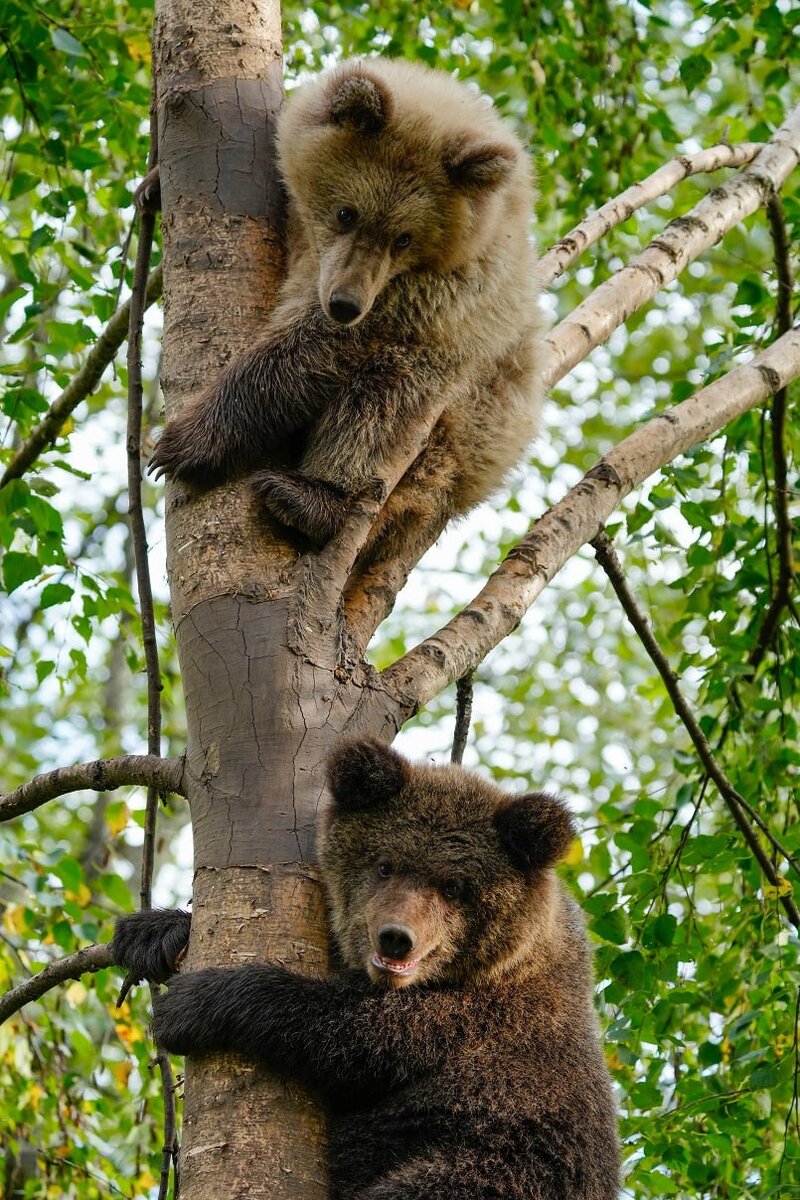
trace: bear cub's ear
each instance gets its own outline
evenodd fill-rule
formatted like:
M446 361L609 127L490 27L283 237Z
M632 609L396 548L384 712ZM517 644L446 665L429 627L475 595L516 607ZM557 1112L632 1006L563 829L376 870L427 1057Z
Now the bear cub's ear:
M412 769L410 764L395 751L374 737L345 739L327 758L328 785L334 800L340 808L350 811L363 810L391 799L401 791L410 777Z
M516 150L510 145L458 140L444 147L443 166L452 184L463 190L476 192L493 190L506 180L511 173L516 162Z
M526 872L552 866L564 857L576 832L572 817L565 805L558 797L542 793L530 793L513 799L496 812L494 822L502 843L515 865Z
M362 133L380 133L385 127L389 118L391 107L391 99L387 88L377 79L360 71L351 71L334 77L328 93L328 119L333 125L348 126Z

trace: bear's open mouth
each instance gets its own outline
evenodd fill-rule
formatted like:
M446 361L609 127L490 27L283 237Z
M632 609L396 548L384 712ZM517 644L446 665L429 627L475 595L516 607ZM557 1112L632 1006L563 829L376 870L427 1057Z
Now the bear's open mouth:
M420 960L418 959L397 960L384 957L375 952L372 957L371 964L379 969L395 975L407 975L412 973L416 968Z

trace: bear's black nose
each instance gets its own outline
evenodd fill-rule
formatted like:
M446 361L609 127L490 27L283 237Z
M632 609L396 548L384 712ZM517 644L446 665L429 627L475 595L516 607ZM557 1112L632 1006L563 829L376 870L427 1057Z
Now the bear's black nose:
M361 305L355 297L344 291L336 291L331 294L329 301L330 314L338 323L349 324L361 315Z
M406 927L398 924L386 924L378 930L378 941L380 954L384 957L393 960L404 960L410 953L414 944L413 932Z

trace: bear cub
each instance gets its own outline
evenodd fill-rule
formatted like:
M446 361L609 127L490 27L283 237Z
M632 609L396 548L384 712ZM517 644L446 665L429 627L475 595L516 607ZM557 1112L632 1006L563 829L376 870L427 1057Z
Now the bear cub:
M235 1050L297 1077L316 1089L329 1113L330 1196L344 1200L615 1200L619 1165L614 1098L600 1046L593 1008L590 953L580 911L552 872L574 835L570 815L559 800L546 794L509 795L458 766L414 766L375 739L344 741L328 760L331 805L321 826L319 854L340 971L326 979L306 979L277 964L209 969L176 975L154 1006L154 1028L160 1043L178 1055ZM190 918L186 913L144 912L119 921L114 941L115 959L135 976L163 981L188 937Z
M399 430L412 429L429 403L444 396L445 408L431 435L387 503L372 535L372 552L423 551L453 516L467 511L497 488L520 460L536 429L541 397L540 325L534 253L528 237L534 201L528 157L518 139L480 94L442 72L392 59L349 60L292 92L278 120L278 163L288 197L287 274L265 334L204 393L168 421L150 466L203 490L246 472L265 511L319 545L343 527L352 498L371 489L391 459Z

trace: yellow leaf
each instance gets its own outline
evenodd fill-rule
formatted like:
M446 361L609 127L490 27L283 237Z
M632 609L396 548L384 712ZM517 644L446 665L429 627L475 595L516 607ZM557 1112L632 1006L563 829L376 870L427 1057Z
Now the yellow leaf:
M563 861L568 865L573 866L582 862L584 858L584 849L580 838L574 838L566 855Z
M787 878L783 877L779 881L777 885L765 884L763 888L764 897L768 900L773 900L787 896L792 893L792 884Z
M25 924L25 910L23 905L19 904L11 904L6 907L3 917L3 925L7 932L14 934L19 934L23 931Z
M125 829L128 823L130 815L130 811L127 805L121 804L117 812L111 817L107 818L107 826L112 837L115 837Z
M136 1043L144 1040L144 1035L140 1028L133 1025L125 1025L119 1022L115 1024L116 1033L125 1047L129 1048Z
M128 1059L114 1064L111 1067L112 1074L117 1083L123 1088L127 1087L128 1082L132 1069L133 1064Z
M125 44L132 59L138 63L144 63L149 61L150 55L150 41L144 33L134 33L125 38Z
M64 891L67 899L76 903L82 908L87 906L91 899L91 892L88 886L83 882L77 892L68 890Z
M623 1064L615 1051L606 1051L606 1062L609 1070L614 1071L620 1070L623 1068Z
M148 1191L156 1186L156 1179L149 1170L145 1169L140 1175L138 1180L139 1186L139 1190L144 1191Z
M67 989L65 994L71 1005L79 1006L85 1002L88 994L87 989L83 983L79 980L72 983Z

